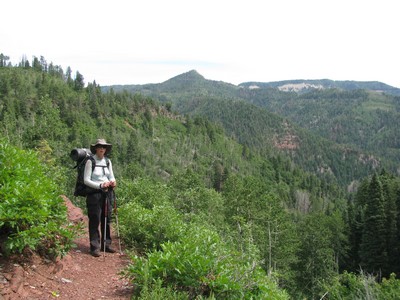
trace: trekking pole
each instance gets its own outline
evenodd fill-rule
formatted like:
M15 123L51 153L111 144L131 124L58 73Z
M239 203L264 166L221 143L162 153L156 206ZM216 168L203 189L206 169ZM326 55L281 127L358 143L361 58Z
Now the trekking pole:
M114 194L114 211L116 219L117 235L119 243L119 249L120 255L123 255L121 248L121 242L119 230L118 215L117 210L117 206L115 192L113 192Z
M103 257L105 261L106 244L106 235L107 223L108 205L108 195L106 195L105 200L105 206L104 210L105 220L104 228L103 239Z

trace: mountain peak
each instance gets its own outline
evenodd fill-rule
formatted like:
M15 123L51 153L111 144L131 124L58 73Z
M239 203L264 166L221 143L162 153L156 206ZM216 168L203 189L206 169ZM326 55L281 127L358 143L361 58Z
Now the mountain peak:
M207 80L195 70L191 70L191 71L178 75L162 83L161 85L165 87L176 89L176 88L181 89L192 88L195 86L201 85Z
M174 80L172 81L192 81L205 80L205 78L195 70L192 70L187 72L176 76L166 81Z
M204 79L204 78L201 74L196 71L198 70L193 70L195 69L191 70L183 74L186 74L186 76L190 76Z

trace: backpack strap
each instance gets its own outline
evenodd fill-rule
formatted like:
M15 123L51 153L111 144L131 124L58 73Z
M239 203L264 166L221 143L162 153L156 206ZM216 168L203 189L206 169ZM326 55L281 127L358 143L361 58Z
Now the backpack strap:
M105 174L104 169L105 168L109 169L110 162L109 158L105 157L106 161L106 166L102 166L96 165L96 164L95 160L93 156L90 156L90 157L92 161L92 172L93 172L95 167L99 167L103 168L103 174Z
M86 163L88 159L91 159L93 164L94 158L92 156L88 156L86 157L80 161L77 161L76 165L72 168L74 169L83 167Z
M109 168L110 162L109 158L105 157L107 165L105 166L100 166L96 165L96 162L93 156L91 155L89 155L80 162L76 164L73 168L74 169L82 165L85 165L88 159L90 159L92 162L92 172L94 171L95 167L100 167L105 168L105 167Z
M91 160L92 164L92 172L93 172L96 166L96 162L93 156L91 154L88 158Z

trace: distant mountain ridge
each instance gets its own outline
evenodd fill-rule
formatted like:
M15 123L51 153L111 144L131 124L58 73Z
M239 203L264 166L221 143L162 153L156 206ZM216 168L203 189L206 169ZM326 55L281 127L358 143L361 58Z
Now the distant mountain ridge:
M105 86L101 88L106 91L112 87L116 91L125 89L131 91L141 91L152 90L161 88L164 89L172 85L175 90L176 88L183 89L192 88L201 86L204 82L213 83L215 87L222 88L226 91L226 88L230 89L234 87L253 89L263 89L274 88L280 91L301 93L313 90L336 89L350 91L360 89L389 94L396 96L400 96L400 89L378 81L355 81L351 80L339 81L327 79L301 79L266 82L250 81L241 83L237 86L232 84L221 81L209 80L207 79L195 70L190 70L190 71L180 74L158 84L153 84L153 83L141 85L137 84L121 85Z
M400 95L400 89L386 84L381 82L375 81L353 81L349 80L343 81L337 81L328 79L314 80L303 80L300 79L296 80L289 80L270 82L247 82L239 84L238 86L253 89L264 88L276 88L282 91L303 92L307 92L311 90L331 89L350 90L354 90L361 89L385 93L393 95L398 96Z

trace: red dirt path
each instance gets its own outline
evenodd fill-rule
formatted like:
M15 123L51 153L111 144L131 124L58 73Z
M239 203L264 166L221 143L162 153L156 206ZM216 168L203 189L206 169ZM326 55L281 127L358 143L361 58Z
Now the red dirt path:
M6 259L0 255L0 300L23 299L56 299L81 300L94 299L130 299L133 291L132 285L118 274L129 262L129 258L117 252L112 254L108 253L97 258L93 257L89 254L89 246L87 228L87 217L65 197L64 198L68 211L69 219L74 222L84 222L85 233L74 241L77 247L71 250L64 258L55 262L46 261L33 254L29 259L25 257L18 257L11 259ZM118 250L118 239L113 235L113 247Z

